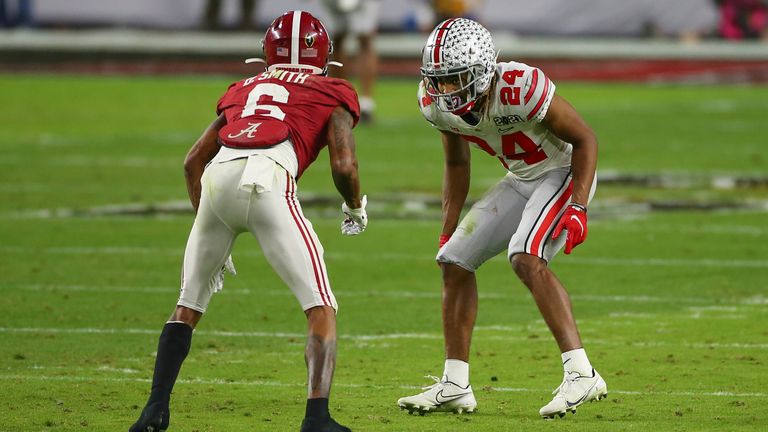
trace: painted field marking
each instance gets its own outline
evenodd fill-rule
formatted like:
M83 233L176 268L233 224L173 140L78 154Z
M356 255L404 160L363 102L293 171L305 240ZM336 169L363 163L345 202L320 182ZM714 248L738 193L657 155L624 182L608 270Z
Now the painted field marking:
M725 302L709 300L705 298L693 297L634 296L622 295L583 295L575 294L570 297L577 301L631 303L638 304L663 303L703 305L710 308L729 308L733 310L744 310L739 306L752 306L768 304L768 297L757 296L738 299L729 299ZM166 295L179 292L179 288L171 286L164 287L144 286L97 286L70 284L6 284L0 286L0 290L15 290L39 292L86 292L109 293L137 293ZM441 291L437 288L431 291L352 291L336 293L337 298L384 298L407 299L441 299ZM248 295L257 294L261 296L282 297L293 297L292 292L287 288L283 289L265 288L226 288L216 295ZM492 292L480 289L479 298L490 300L519 299L523 294L512 292Z
M664 258L630 258L596 257L586 258L568 257L557 261L558 265L574 264L578 265L621 266L680 267L700 268L704 267L717 268L768 268L768 260L752 259L718 259L712 258L690 259ZM0 247L0 253L24 253L60 255L155 255L159 254L177 256L183 256L183 248L112 247L53 247L37 248L14 246ZM421 254L393 253L376 253L376 260L419 262L430 262L435 258L431 255ZM325 258L349 261L368 261L370 257L364 254L337 252L325 252ZM251 257L263 257L263 253L255 250L235 252L235 260L238 256ZM491 259L495 261L507 261L503 254Z
M661 341L628 343L624 340L612 341L585 338L584 343L595 345L612 345L631 346L644 348L673 346L700 349L734 348L741 349L768 349L768 343L709 343L687 342L667 342ZM110 328L60 328L26 327L0 327L0 332L9 334L18 333L85 334L93 335L112 334L136 334L159 335L161 329L142 329L128 328L124 329ZM195 334L199 336L227 337L303 339L307 336L303 333L275 332L247 332L204 330L196 330ZM342 340L367 341L410 339L442 340L444 335L436 333L391 333L387 334L361 335L342 334L337 337ZM551 343L549 338L536 338L532 339L526 336L495 335L479 334L474 339L524 342ZM479 333L486 331L506 331L503 326L493 326L486 328L480 328Z
M27 375L6 375L0 374L0 380L11 381L28 380L48 382L54 381L71 382L102 382L125 383L150 383L152 379L144 378L103 377L65 376ZM718 397L749 397L764 398L768 397L768 393L739 393L719 391L706 392L680 391L661 392L657 391L647 391L615 390L611 389L610 394L617 394L647 396L663 396L686 397L695 396ZM277 381L270 381L258 380L252 381L213 379L178 379L178 383L188 385L242 386L248 386L304 388L307 384L301 383L285 383ZM406 390L421 389L419 386L394 385L388 386L381 385L346 383L334 383L334 387L388 390ZM492 391L502 392L549 393L551 390L526 388L498 387L486 387Z
M745 309L741 306L760 306L768 304L768 297L760 295L722 300L714 300L698 297L678 297L611 295L587 295L573 294L571 298L579 301L648 304L652 303L701 305L712 308L734 308L741 311ZM7 290L17 290L39 292L56 292L139 293L165 295L179 292L179 288L174 286L97 286L74 284L5 284L0 286L0 291ZM438 299L442 297L439 288L429 291L354 291L335 293L338 298L384 298L407 299ZM294 296L289 289L281 287L275 289L270 286L266 288L226 288L216 295L250 295L258 293L259 296L290 297ZM491 292L487 289L480 289L479 298L491 300L518 299L524 295L511 289L506 292Z

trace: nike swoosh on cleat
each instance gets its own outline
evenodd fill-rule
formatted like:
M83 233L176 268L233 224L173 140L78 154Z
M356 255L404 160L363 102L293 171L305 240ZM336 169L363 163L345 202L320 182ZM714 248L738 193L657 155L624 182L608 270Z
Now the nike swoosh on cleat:
M449 396L450 397L444 397L443 392L443 390L440 390L436 395L435 397L436 401L440 404L452 401L457 399L465 395L471 394L471 392L467 392ZM440 400L442 396L443 400Z
M586 398L588 393L581 398L575 402L571 402L566 399L566 404L568 408L570 408L582 402Z
M572 407L581 403L585 400L595 386L596 386L597 382L595 382L584 394L582 397L575 402L571 402L566 399L566 404L568 408Z

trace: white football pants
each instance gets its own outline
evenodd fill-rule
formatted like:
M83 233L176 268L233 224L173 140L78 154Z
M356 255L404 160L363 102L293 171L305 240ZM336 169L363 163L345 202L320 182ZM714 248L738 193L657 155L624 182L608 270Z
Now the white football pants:
M497 255L506 248L509 260L516 253L525 253L537 256L549 262L564 245L566 240L566 231L555 240L551 239L552 232L571 200L572 188L572 176L569 168L557 168L534 180L524 181L509 173L478 201L472 207L463 219L450 239L439 251L437 257L438 262L455 264L469 271L473 272L489 259ZM597 179L595 176L589 198L590 202L597 186Z
M211 163L203 174L200 206L186 246L183 268L181 294L177 304L204 313L214 292L211 280L219 272L232 249L235 239L240 233L249 232L257 239L268 262L293 292L304 311L316 306L331 306L337 310L337 303L331 289L323 257L324 252L310 222L304 216L296 196L296 181L281 165L262 155L254 155L247 158Z

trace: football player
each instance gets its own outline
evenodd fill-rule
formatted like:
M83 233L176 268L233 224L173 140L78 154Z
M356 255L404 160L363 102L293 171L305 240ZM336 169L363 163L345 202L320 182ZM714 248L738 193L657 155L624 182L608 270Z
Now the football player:
M367 227L366 198L361 196L352 130L360 116L357 94L347 81L326 77L332 45L323 23L307 12L291 11L277 18L268 29L262 42L266 66L264 72L232 84L218 102L217 117L189 151L185 161L186 182L192 204L197 213L185 250L180 297L175 310L160 335L150 397L138 420L128 431L135 432L167 430L169 422L169 403L171 392L183 362L190 349L192 333L208 306L213 294L222 288L224 268L234 269L229 258L236 236L247 231L255 236L271 266L293 292L308 319L308 336L305 352L308 375L308 399L301 431L345 432L349 429L336 423L329 414L328 403L336 356L336 319L337 303L330 285L321 245L297 198L297 181L323 148L328 146L333 180L343 199L342 235L357 235Z
M350 35L357 39L358 51L354 58L359 70L360 89L361 123L370 125L374 120L375 104L373 97L374 89L378 71L378 56L375 46L375 42L377 31L379 10L382 2L378 0L324 0L325 5L331 15L334 32L333 42L335 50L334 55L339 62L346 64L352 59L345 48L349 48L345 41ZM336 69L333 75L341 78L347 78L344 69Z
M446 411L473 412L477 404L469 380L469 355L471 336L477 313L477 288L475 271L485 262L505 249L514 272L530 291L561 352L564 377L552 400L538 411L542 417L563 416L584 403L607 396L606 383L592 366L583 347L572 312L569 294L547 265L563 246L567 255L586 238L588 206L596 185L597 140L595 134L570 104L556 93L554 84L540 69L516 62L496 63L497 54L490 34L483 26L469 19L457 18L443 21L431 33L423 50L422 80L418 92L418 101L423 115L441 134L445 158L443 189L443 223L437 257L443 280L442 308L446 360L442 377L420 394L399 399L397 405L412 412ZM507 174L459 220L470 185L470 144L499 160Z

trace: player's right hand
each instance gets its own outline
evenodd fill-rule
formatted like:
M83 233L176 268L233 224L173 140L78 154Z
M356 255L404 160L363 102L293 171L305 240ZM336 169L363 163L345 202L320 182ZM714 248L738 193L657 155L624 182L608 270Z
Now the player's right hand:
M367 213L365 209L367 202L367 197L365 194L361 200L361 207L354 209L349 208L346 202L342 203L342 212L344 213L345 217L341 224L341 233L348 236L361 234L366 229L368 222Z
M565 247L565 254L570 254L574 248L580 244L586 239L587 233L587 217L586 208L577 204L570 204L559 221L552 235L553 241L560 236L563 230L567 231Z

